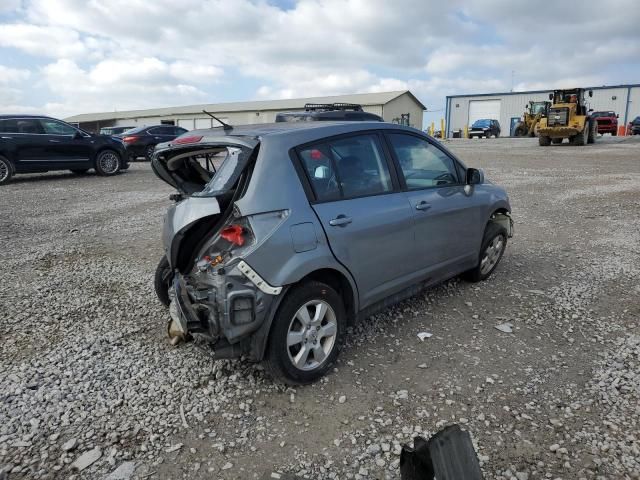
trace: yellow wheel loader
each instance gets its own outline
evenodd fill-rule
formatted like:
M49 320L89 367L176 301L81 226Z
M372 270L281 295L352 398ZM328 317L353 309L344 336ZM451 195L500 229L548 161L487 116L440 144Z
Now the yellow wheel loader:
M567 137L570 144L579 146L595 142L597 123L590 115L585 97L586 92L590 98L594 94L590 89L587 93L583 88L574 88L576 89L556 90L548 96L552 102L547 117L539 120L538 127L539 146L548 146L552 143L559 144Z
M541 102L530 101L528 106L525 106L525 112L521 121L515 126L515 136L522 137L532 137L537 136L537 129L539 121L543 118L546 118L551 102L547 101L539 101Z

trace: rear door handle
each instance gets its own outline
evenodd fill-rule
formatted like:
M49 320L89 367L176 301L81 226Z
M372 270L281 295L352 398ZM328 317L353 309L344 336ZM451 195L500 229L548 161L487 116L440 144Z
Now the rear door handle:
M13 139L13 137L7 136L4 136L0 137L0 138L5 139Z
M329 221L330 226L345 226L351 223L352 223L352 218L348 217L344 215L338 215L337 217Z
M50 139L49 142L52 143L60 143L60 140L52 139Z
M417 204L415 208L418 210L427 210L431 208L431 204L430 204L425 201L421 201L421 202Z

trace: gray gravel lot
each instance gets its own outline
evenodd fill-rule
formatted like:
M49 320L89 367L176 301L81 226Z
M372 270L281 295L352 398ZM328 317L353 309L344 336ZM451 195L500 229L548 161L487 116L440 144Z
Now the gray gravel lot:
M640 143L636 138L606 138L591 147L537 147L537 139L458 140L447 143L467 165L484 168L487 177L509 189L517 230L495 275L487 282L472 285L455 279L362 322L353 330L334 373L315 385L293 389L274 384L260 366L243 361L213 361L196 343L171 348L165 337L167 314L152 293L152 274L161 254L160 227L171 189L155 177L147 164L134 164L128 172L113 178L55 173L16 177L13 183L0 189L0 335L0 471L10 471L10 478L108 478L152 478L270 478L273 471L308 478L398 478L399 447L417 435L429 436L448 423L459 423L471 432L487 479L587 479L640 478ZM510 322L514 333L502 333L493 327ZM416 335L423 330L434 334L421 342Z

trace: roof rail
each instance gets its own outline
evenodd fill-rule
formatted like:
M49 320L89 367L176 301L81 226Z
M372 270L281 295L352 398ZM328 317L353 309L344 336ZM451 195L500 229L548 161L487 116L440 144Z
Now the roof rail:
M341 110L343 111L348 110L359 111L363 111L362 106L358 104L344 103L322 104L306 103L304 107L306 111L324 111Z

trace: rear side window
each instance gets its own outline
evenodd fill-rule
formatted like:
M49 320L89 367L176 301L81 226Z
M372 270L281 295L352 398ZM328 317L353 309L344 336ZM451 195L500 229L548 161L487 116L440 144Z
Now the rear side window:
M0 120L0 133L27 134L42 134L44 132L38 120L31 118L26 118L22 119L18 118L19 119L14 119Z
M299 152L305 171L309 178L317 200L322 201L327 201L372 195L393 191L393 186L387 162L377 136L373 134L366 134L331 140L327 142L303 148Z
M397 158L408 189L417 189L458 184L458 177L453 159L448 156L441 150L423 139L410 135L393 133L388 135L393 150Z

